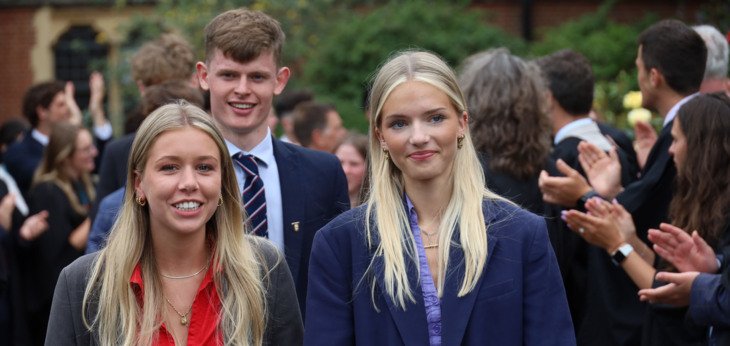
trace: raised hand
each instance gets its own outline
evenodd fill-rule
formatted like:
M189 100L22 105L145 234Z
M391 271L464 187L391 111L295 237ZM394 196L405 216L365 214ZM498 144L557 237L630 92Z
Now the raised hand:
M73 82L67 81L65 85L65 90L64 94L66 103L70 113L69 123L70 122L73 124L78 125L82 123L82 113L78 105L75 100L75 88Z
M590 186L583 176L560 159L556 163L558 170L565 175L564 177L554 176L549 176L547 172L543 170L540 174L538 182L540 190L543 194L543 201L550 203L560 205L567 207L571 207L575 206L580 197L591 190Z
M619 228L609 210L610 204L601 206L594 202L593 209L602 209L600 215L594 215L574 210L564 212L563 216L569 228L576 232L588 242L594 245L602 248L610 252L617 248L628 239Z
M636 154L638 163L640 168L643 168L647 160L649 154L658 137L654 128L647 122L637 121L634 126L635 139L634 142L634 147Z
M674 265L681 272L695 271L709 273L715 273L719 269L717 263L715 253L711 247L702 239L695 230L691 236L683 230L670 224L662 223L659 230L655 229L650 229L648 235L649 240L655 243L653 247L657 254Z
M31 241L35 239L42 234L48 229L48 224L47 220L48 216L48 212L44 210L37 213L27 218L23 224L20 229L20 237L27 241Z
M595 191L605 198L611 199L617 195L622 189L621 184L621 165L615 147L611 147L608 154L596 146L583 140L578 146L579 154L579 161L588 178L588 180Z
M7 232L11 231L12 223L12 214L15 207L15 197L12 193L7 193L0 201L0 226Z

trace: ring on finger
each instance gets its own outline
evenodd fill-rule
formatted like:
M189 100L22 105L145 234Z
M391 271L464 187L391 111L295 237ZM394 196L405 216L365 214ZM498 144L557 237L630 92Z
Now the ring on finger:
M585 230L586 229L582 227L581 226L578 230L580 234L584 234Z

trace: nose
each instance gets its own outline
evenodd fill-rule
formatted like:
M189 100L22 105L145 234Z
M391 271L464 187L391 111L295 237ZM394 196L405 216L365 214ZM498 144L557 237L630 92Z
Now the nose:
M427 129L425 125L424 125L419 122L415 122L412 127L412 131L409 140L410 144L418 146L425 144L430 140L430 136Z
M179 189L185 192L192 192L198 190L198 184L196 175L194 169L190 168L186 168L181 171L181 174L179 184Z
M240 94L246 94L250 93L250 87L249 89L247 78L243 75L239 80L234 91L235 93Z

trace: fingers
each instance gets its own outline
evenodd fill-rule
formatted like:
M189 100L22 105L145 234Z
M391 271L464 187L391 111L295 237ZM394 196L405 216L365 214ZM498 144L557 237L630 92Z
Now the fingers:
M572 177L577 175L579 176L580 175L577 171L572 168L561 159L557 159L556 164L557 169L567 177Z
M655 288L643 289L639 290L638 294L641 301L647 301L651 303L660 303L664 302L671 296L677 285L673 283L671 283Z

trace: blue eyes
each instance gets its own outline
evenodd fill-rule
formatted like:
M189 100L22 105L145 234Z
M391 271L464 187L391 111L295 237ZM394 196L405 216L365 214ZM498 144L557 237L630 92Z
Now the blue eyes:
M196 168L196 170L202 173L207 173L211 172L215 170L214 166L210 164L199 164ZM160 167L160 171L165 172L173 172L178 171L180 167L178 165L172 164L165 164Z
M389 125L389 128L396 129L401 129L407 126L408 122L404 119L397 119L392 121L391 121ZM427 120L429 123L436 124L443 122L446 118L446 116L442 114L435 114L430 116L429 116Z

